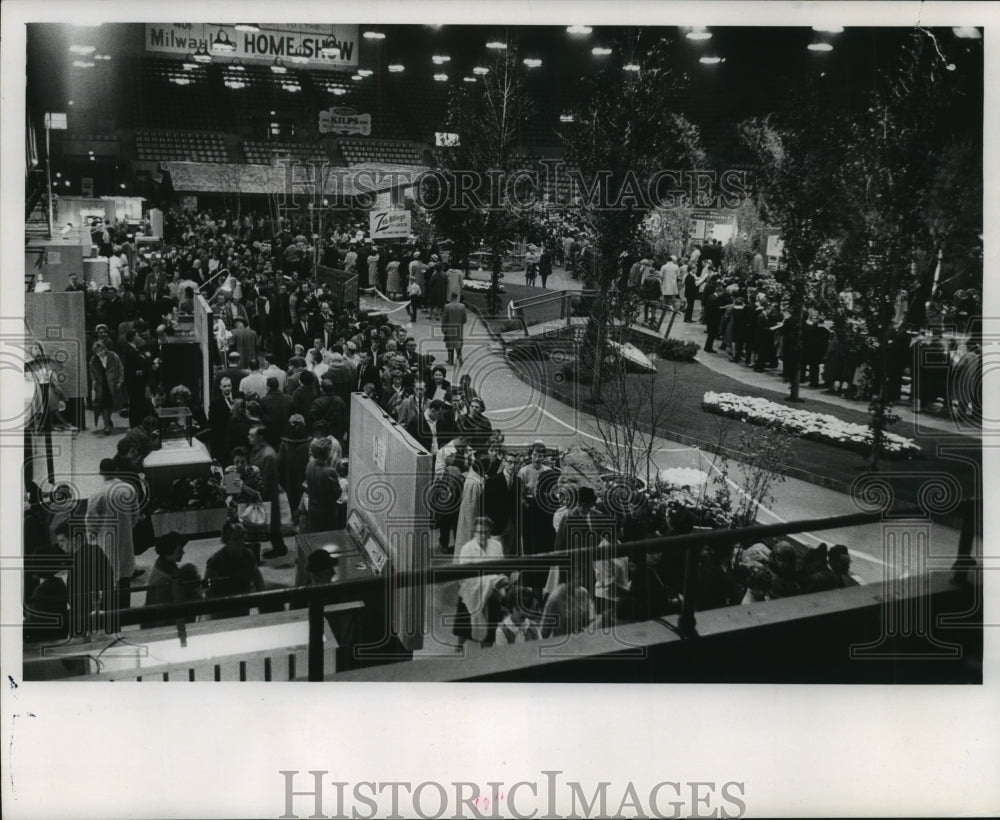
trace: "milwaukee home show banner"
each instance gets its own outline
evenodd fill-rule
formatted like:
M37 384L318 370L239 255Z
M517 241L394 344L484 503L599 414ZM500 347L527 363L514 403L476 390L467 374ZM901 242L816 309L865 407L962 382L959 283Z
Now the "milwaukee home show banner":
M237 58L247 62L271 63L278 57L289 67L295 67L289 60L294 56L306 57L309 63L302 63L301 67L313 69L344 70L358 68L358 25L259 24L259 32L238 31L234 25L190 23L151 23L145 25L145 46L147 52L172 54L183 58L203 48L217 61L224 62ZM218 42L232 44L228 51L212 47ZM339 54L323 53L324 46L339 49Z

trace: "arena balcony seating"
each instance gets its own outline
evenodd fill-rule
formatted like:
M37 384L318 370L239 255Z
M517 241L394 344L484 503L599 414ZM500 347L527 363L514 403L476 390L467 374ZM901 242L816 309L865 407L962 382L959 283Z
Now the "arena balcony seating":
M401 141L379 140L360 138L342 138L339 142L339 148L347 164L352 165L366 164L374 162L381 162L405 165L423 165L422 152L412 143Z
M222 133L215 133L146 129L136 131L137 159L148 161L181 161L227 163L229 159Z
M322 146L286 141L275 140L271 141L253 140L244 140L244 155L248 164L257 165L271 165L275 159L285 157L293 160L302 161L319 160L329 163L329 157L326 151Z

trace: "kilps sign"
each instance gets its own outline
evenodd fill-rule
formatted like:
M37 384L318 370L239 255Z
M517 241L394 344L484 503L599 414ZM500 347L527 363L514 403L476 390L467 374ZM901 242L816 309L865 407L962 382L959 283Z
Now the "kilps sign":
M328 110L319 112L319 121L318 128L320 133L371 135L371 114L358 114L355 109L347 107L334 107Z
M370 240L405 238L409 237L411 230L411 213L407 210L382 210L370 212Z

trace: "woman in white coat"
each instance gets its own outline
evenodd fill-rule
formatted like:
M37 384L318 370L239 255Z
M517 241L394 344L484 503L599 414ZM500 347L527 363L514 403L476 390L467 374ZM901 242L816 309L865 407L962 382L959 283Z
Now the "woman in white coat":
M475 448L467 446L464 453L466 470L458 521L456 531L456 544L461 545L467 543L473 539L475 521L483 515L483 491L485 479L477 462Z
M459 640L459 648L467 641L474 641L483 645L492 643L501 614L500 599L509 582L507 576L500 574L468 577L460 581L457 608L453 632ZM488 517L480 517L475 522L473 539L463 545L457 552L457 563L462 564L486 560L500 559L504 557L503 548L499 540L491 537L492 523Z

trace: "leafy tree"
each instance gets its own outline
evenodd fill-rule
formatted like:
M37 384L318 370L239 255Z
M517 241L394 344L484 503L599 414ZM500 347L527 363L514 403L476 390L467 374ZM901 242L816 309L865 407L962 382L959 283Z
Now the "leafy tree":
M909 285L918 260L936 260L939 251L962 244L964 254L974 259L981 245L981 197L981 152L976 149L976 135L982 128L966 118L964 111L981 70L981 51L960 71L944 56L936 33L917 29L901 52L880 71L867 105L856 111L836 110L815 86L805 92L786 113L741 123L740 134L761 163L760 196L768 217L781 227L788 270L785 286L796 327L800 328L810 271L821 267L836 274L840 286L860 293L859 312L867 337L861 353L873 433L870 466L876 468L882 447L882 432L895 419L889 403L886 354L893 329L894 302L902 287ZM792 398L798 398L798 366L793 368ZM964 204L960 218L952 214L954 200ZM834 317L843 331L847 320L843 312Z
M581 103L575 108L573 125L562 135L568 164L578 168L582 184L577 208L586 238L593 251L593 265L584 284L612 298L596 300L583 343L584 366L592 369L592 401L600 401L607 341L617 338L622 341L632 305L617 296L620 254L636 243L651 202L634 193L647 187L660 169L683 170L698 167L704 160L698 128L664 104L680 87L684 79L670 68L669 54L672 43L666 38L658 38L650 47L642 47L637 37L620 44L600 72L582 81ZM639 63L640 71L624 71L624 61Z
M435 155L436 166L454 183L454 172L475 174L465 198L454 186L448 207L433 210L432 216L437 228L454 243L453 254L465 260L481 239L485 241L492 254L491 286L487 296L487 309L494 314L500 309L500 283L503 257L512 241L525 235L525 222L532 219L532 211L522 206L531 196L530 181L513 173L520 168L517 148L521 125L532 110L532 103L525 91L523 69L519 64L516 51L511 48L498 53L487 73L475 84L463 83L450 98L448 130L459 137L458 145L439 148ZM437 181L428 180L425 184L436 185Z

